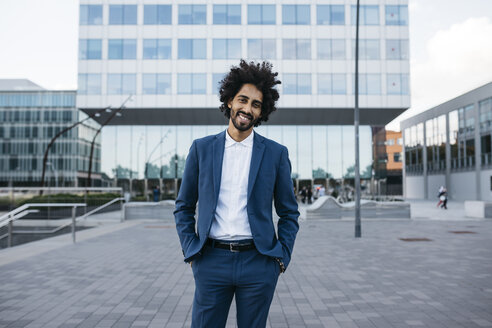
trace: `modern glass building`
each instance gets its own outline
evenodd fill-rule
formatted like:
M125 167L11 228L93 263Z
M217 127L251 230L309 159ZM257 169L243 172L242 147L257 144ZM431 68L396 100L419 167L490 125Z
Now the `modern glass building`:
M491 140L492 130L492 82L491 82L417 115L401 122L404 142L404 194L407 198L436 199L439 187L443 186L447 187L449 198L463 200L492 200L492 144Z
M28 80L22 79L5 79L0 81L0 186L40 186L42 172L44 152L51 139L63 129L87 117L87 115L75 107L76 91L53 91L44 89ZM98 123L89 119L61 136L57 139L49 152L45 177L45 186L84 186L88 176L89 156L91 144L96 131L99 127ZM100 166L101 162L100 137L96 137L93 159L93 177L96 181L101 182Z
M77 107L88 114L107 106L117 107L131 94L134 101L126 103L122 116L114 119L103 130L101 171L121 179L156 179L148 186L180 177L188 150L193 139L225 130L227 121L219 110L218 83L233 64L237 65L240 59L271 61L281 80L279 109L257 132L288 146L293 169L292 177L298 182L320 179L320 183L326 183L329 178L340 180L353 178L354 154L353 109L354 103L355 1L337 0L285 2L279 0L261 1L207 1L81 0L80 11ZM373 161L371 126L383 126L410 106L408 13L407 0L374 0L368 5L362 5L360 15L360 73L359 82L361 115L360 142L362 175L369 178Z

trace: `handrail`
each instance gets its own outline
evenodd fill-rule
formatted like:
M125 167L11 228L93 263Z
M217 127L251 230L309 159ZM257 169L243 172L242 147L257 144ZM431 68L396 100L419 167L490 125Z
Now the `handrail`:
M9 248L11 244L12 230L12 222L30 213L39 211L37 210L27 210L28 207L73 207L72 216L72 222L64 224L52 230L46 231L37 231L33 230L29 231L16 232L16 233L43 234L49 234L57 232L68 226L72 225L72 230L73 240L75 244L75 229L76 221L80 219L87 219L87 217L119 201L123 201L124 197L118 197L106 203L79 217L75 217L75 207L82 206L86 206L86 204L80 203L53 203L49 204L43 203L28 203L0 217L0 223L0 228L8 224L9 224L9 232L0 236L0 240L8 236L9 238ZM4 219L4 223L1 222Z
M77 207L83 207L87 205L84 203L27 203L14 210L9 212L1 217L0 218L0 228L4 226L8 225L8 233L1 238L8 237L8 241L7 246L10 247L12 246L13 222L21 217L19 214L25 210L30 207L72 207L72 239L75 244L75 216Z
M85 219L89 216L114 203L118 201L124 200L124 198L123 197L119 197L114 199L109 202L104 204L93 210L79 217L75 218L75 222L76 221L80 219ZM72 224L73 223L67 223L53 230L49 231L44 231L41 233L55 233L64 228Z
M30 207L83 207L87 205L84 203L27 203L7 213L0 217L0 227L2 227L7 224L8 224L9 219L13 218L15 215L25 210ZM6 221L4 222L1 221Z

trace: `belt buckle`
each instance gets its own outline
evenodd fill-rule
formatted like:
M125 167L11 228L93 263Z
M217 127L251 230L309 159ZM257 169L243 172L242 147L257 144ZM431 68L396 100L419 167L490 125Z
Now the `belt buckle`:
M239 250L235 250L234 251L233 246L238 246L241 244L237 243L230 243L229 246L231 252L239 252Z

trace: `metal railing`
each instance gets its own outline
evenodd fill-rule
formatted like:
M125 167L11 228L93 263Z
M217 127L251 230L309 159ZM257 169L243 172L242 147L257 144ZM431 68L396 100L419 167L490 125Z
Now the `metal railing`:
M15 232L16 234L20 233L25 234L50 234L55 233L71 225L72 227L71 231L73 243L77 242L75 234L77 221L84 219L117 202L124 202L124 197L118 197L88 212L81 216L76 217L76 207L85 207L86 203L31 203L25 204L14 210L0 217L0 228L8 225L8 232L5 234L0 236L0 241L4 238L8 237L7 247L12 247L13 223L14 221L19 219L30 213L37 212L39 210L28 210L29 207L72 207L72 218L71 222L66 223L54 229L46 231L29 230L25 230L21 232ZM121 209L121 222L124 218L124 208L122 204Z

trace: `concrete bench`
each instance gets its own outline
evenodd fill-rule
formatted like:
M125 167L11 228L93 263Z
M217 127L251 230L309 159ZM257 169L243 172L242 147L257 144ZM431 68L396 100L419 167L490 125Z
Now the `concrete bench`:
M315 201L312 205L306 208L306 219L339 219L343 217L355 217L355 202L351 202L342 204L338 202L332 196L322 196ZM380 202L364 200L361 200L361 218L411 218L410 204L405 202Z
M135 202L125 203L124 206L125 220L146 219L164 219L168 220L170 219L174 220L174 216L173 214L175 207L175 200L164 200L164 201L152 203L150 202Z
M464 202L465 212L465 216L467 217L478 218L492 218L492 202L480 201L466 201Z

